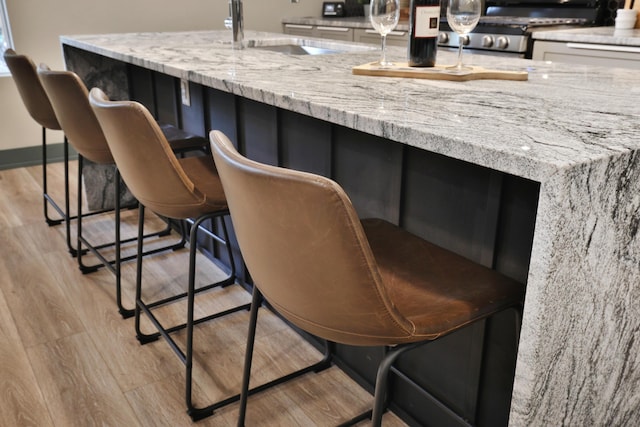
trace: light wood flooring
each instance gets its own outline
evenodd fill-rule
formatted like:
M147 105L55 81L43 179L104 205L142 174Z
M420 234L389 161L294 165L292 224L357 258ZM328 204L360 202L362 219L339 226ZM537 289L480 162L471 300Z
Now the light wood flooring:
M104 269L83 276L66 248L63 226L48 227L43 219L40 166L0 171L0 426L187 426L193 424L185 412L184 393L184 367L163 339L143 346L135 339L133 319L123 320L115 308L114 275ZM330 426L346 420L369 407L372 397L335 367L317 374L311 374L251 397L248 404L247 426ZM240 380L249 313L241 312L198 326L195 334L194 401L202 406L238 392ZM260 310L252 386L319 359L320 354L271 313ZM146 258L144 265L145 298L155 298L186 287L187 249ZM197 296L197 313L204 314L251 298L237 285ZM201 426L235 426L237 415L237 402L219 410L211 417L195 424ZM86 221L85 230L98 230L92 238L110 240L114 220L106 214ZM63 164L49 166L49 185L56 200L62 203ZM213 281L222 274L210 261L201 256L198 260L198 284ZM132 307L135 262L124 265L125 306ZM169 324L184 319L184 304L174 304L158 312L161 319ZM135 236L136 210L125 213L124 232ZM384 418L384 426L405 425L390 412ZM144 323L145 330L152 331L150 324ZM73 163L71 177L76 174Z

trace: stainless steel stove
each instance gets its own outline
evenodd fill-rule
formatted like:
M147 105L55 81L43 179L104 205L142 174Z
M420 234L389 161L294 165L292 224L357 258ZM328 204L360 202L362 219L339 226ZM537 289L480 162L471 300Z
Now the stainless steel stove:
M472 49L489 53L514 55L531 59L532 47L531 31L537 31L598 25L602 25L606 21L604 5L604 0L486 0L484 13L474 31L467 35L460 37L449 28L444 11L440 24L439 46L457 48L461 42L466 49Z

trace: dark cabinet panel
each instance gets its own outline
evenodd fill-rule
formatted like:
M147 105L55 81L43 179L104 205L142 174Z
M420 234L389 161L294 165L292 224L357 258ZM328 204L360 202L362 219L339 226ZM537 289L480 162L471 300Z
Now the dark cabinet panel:
M436 244L489 267L493 265L494 249L502 182L502 174L489 169L414 148L408 147L406 157L403 202L401 224L408 230Z
M279 124L278 128L280 145L280 161L282 166L325 176L331 176L331 158L332 154L331 137L332 130L329 123L307 116L284 110L279 110Z
M154 79L156 95L157 120L162 123L167 123L175 126L180 127L180 122L178 104L179 106L178 87L178 82L176 78L165 74L155 73L154 75Z
M499 231L497 236L495 269L510 277L525 284L527 280L537 213L540 184L526 179L505 174L502 201L499 216Z
M236 98L238 131L239 149L249 158L266 164L275 165L279 165L278 148L277 108L255 101L244 98Z
M374 136L343 127L335 126L334 133L333 178L344 188L361 218L376 217L384 219L395 224L399 223L399 215L401 187L403 145Z
M181 125L182 129L193 134L207 137L208 130L205 124L204 103L204 95L203 86L189 82L185 82L188 91L189 105L185 105L182 101L182 95L178 99L180 107ZM182 92L182 86L180 90Z
M204 136L207 130L205 124L203 90L202 86L189 82L187 85L189 93L189 105L183 105L181 96L177 92L179 83L177 79L137 66L129 65L130 99L139 102L145 106L157 120L178 126L182 129L197 135Z
M238 147L238 127L236 109L236 97L232 94L209 88L205 88L206 121L207 133L211 130L218 130L222 132Z
M138 66L130 65L129 68L130 92L129 98L142 104L146 107L155 118L157 118L157 113L156 109L154 81L152 71Z

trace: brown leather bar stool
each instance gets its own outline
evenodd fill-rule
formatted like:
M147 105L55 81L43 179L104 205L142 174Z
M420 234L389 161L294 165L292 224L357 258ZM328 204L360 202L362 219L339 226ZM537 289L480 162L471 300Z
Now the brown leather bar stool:
M355 417L344 425L353 424L371 416L373 425L379 426L386 407L387 378L394 361L405 352L432 341L507 308L521 306L524 293L523 285L411 234L385 221L377 219L360 220L348 197L338 184L325 177L261 164L241 156L222 132L214 131L210 134L212 152L225 193L236 235L247 267L254 281L252 305L238 426L244 425L258 308L263 296L271 306L294 325L325 340L359 346L386 346L387 352L378 369L373 410Z
M143 232L143 219L145 207L165 217L181 220L191 219L188 289L185 293L154 302L147 302L142 300L142 265L141 244L139 239L137 263L135 325L137 337L143 344L163 337L186 366L186 401L188 414L195 420L211 415L215 409L239 399L238 395L199 409L192 404L193 327L199 323L241 310L249 310L249 303L198 319L194 319L195 295L202 291L221 286L227 286L235 283L235 267L224 218L228 215L226 200L211 156L178 158L174 155L160 129L147 109L139 103L130 101L110 101L100 89L95 88L90 91L89 98L123 179L133 194L140 202L140 218L139 235ZM195 288L195 267L198 235L204 232L219 243L225 245L231 268L227 278L219 282ZM166 328L153 313L154 308L187 296L187 323ZM186 350L182 350L170 334L183 328L187 328ZM143 312L158 330L153 334L144 334L140 327L140 319ZM219 220L220 236L200 226L207 220Z
M52 71L45 64L41 64L37 71L39 78L62 128L67 136L69 142L78 153L77 222L77 233L78 263L82 273L88 273L96 270L100 267L106 267L116 275L116 300L119 311L124 318L133 316L135 310L125 308L122 303L120 263L137 257L132 256L121 259L120 253L121 244L135 240L136 238L122 240L120 234L120 215L121 211L120 200L120 177L113 157L101 128L89 103L87 87L75 73L67 71ZM83 202L82 175L84 159L103 165L113 165L116 173L114 198L115 228L115 242L98 245L92 244L83 234ZM206 139L189 134L171 126L161 128L170 141L170 148L177 152L195 150L208 151L204 144L208 145ZM179 241L143 253L148 255L167 250L173 250L183 247L186 242L183 232ZM84 264L82 258L84 251L85 245L101 263L89 266ZM100 250L114 246L115 259L111 260L102 255ZM171 229L169 224L166 229L157 233L147 234L144 238L169 234Z
M72 255L76 256L76 249L72 247L68 221L69 217L68 166L69 157L68 144L66 135L63 142L64 160L65 194L65 206L63 210L48 193L47 166L47 129L54 130L62 130L47 96L37 76L35 64L28 56L18 54L12 49L8 49L3 52L3 57L10 71L24 105L30 115L42 128L42 175L43 197L43 209L45 220L49 226L58 225L64 221L66 225L66 237L69 250ZM61 219L52 219L49 214L49 205L60 215Z

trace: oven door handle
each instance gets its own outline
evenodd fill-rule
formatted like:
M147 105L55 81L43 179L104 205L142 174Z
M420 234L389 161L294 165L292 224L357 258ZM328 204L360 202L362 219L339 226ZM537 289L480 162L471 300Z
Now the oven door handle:
M596 44L578 43L574 43L570 42L566 44L567 48L574 49L581 49L596 50L617 52L621 52L640 53L640 47L629 46L609 45Z

